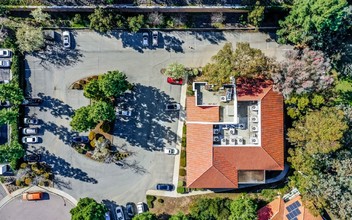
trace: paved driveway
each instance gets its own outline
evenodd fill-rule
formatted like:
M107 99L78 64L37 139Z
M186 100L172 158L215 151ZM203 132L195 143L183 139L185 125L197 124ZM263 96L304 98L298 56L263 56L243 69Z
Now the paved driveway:
M43 106L29 108L27 114L41 119L42 142L33 148L34 151L42 151L44 159L52 166L57 178L55 187L59 188L77 198L89 196L99 200L106 200L115 201L119 204L124 204L129 201L137 202L145 199L145 192L159 182L168 183L172 182L174 160L172 156L168 156L159 151L162 147L174 145L177 138L177 114L168 113L164 111L164 104L170 101L180 102L180 86L166 84L166 78L160 74L160 69L175 61L193 67L203 66L210 61L210 57L218 51L227 40L234 44L239 41L250 41L252 46L262 49L270 56L277 55L280 59L286 47L279 47L275 42L266 42L267 35L258 33L222 32L169 32L159 36L160 48L148 49L143 48L141 44L141 35L119 32L109 36L104 36L88 31L74 32L74 50L65 50L57 43L52 43L45 53L34 56L26 56L27 64L26 70L27 86L27 93L34 97L41 96L44 100ZM127 108L132 108L132 117L128 120L117 120L114 133L114 144L133 153L126 162L128 166L121 168L114 164L103 164L90 160L79 154L69 147L69 139L72 134L69 124L74 109L89 104L89 100L84 98L82 91L67 89L75 81L88 76L116 69L125 72L130 82L136 83L136 87L131 94L126 94L122 104Z

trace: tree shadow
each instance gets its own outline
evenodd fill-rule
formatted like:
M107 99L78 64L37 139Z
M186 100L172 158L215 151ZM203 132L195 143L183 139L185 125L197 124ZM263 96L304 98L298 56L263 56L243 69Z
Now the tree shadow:
M58 126L58 125L52 122L46 122L48 123L44 123L41 125L41 129L44 129L44 131L48 131L55 135L56 136L62 141L63 141L65 145L69 145L71 142L71 137L78 134L77 132L68 131L70 130L66 127L62 125Z
M44 149L44 147L42 147L33 151L36 153L42 155L42 160L48 165L51 167L53 175L59 175L64 177L73 178L81 181L90 183L95 184L99 183L98 182L97 180L91 177L89 177L87 173L78 168L75 168L71 166L71 164L66 161L62 158L55 155Z
M184 41L176 37L171 35L165 34L161 39L161 46L163 46L166 50L170 52L173 51L176 53L184 53L184 51L182 47L182 44L184 44Z
M207 41L212 44L218 44L223 41L224 41L228 40L226 39L224 34L223 31L219 31L205 32L198 32L192 31L190 34L190 35L194 35L196 40L201 41Z
M66 189L70 190L72 189L71 184L71 182L70 181L66 181L59 177L56 177L56 175L53 179L53 183L57 188L61 190L65 188Z
M124 31L122 32L113 32L108 36L106 37L110 37L112 36L119 40L121 40L123 48L129 47L141 53L144 53L143 49L145 49L142 44L142 33L133 33Z
M169 112L165 110L165 104L176 101L164 92L154 87L141 85L142 84L136 84L131 93L125 93L123 96L119 97L119 103L117 108L131 110L132 114L130 117L118 117L115 124L115 128L113 132L113 135L120 137L132 145L143 148L150 151L159 150L163 150L166 141L170 143L175 143L179 137L177 135L171 128L171 127L164 124L169 123L176 122L180 112Z
M78 50L74 36L78 34L74 31L70 31L71 35L71 45L72 45L70 49L66 49L63 47L61 34L60 34L55 31L55 36L53 41L46 41L46 45L45 49L37 52L32 53L33 56L40 59L41 60L40 64L45 68L46 68L46 64L49 63L53 64L57 67L66 66L70 66L82 60L79 58L83 57L82 53Z
M64 118L64 116L66 120L69 120L69 116L70 118L74 113L74 111L72 107L66 104L62 101L56 98L52 98L51 96L46 96L42 93L40 93L39 92L38 97L42 98L43 102L39 107L39 111L45 111L45 112L49 110L52 115L56 117Z
M123 161L119 161L116 163L120 163L122 164L121 168L124 169L131 169L134 173L142 175L143 174L147 173L147 169L146 169L138 164L140 163L138 162L135 160L134 160L131 162L125 161L127 160L121 160Z

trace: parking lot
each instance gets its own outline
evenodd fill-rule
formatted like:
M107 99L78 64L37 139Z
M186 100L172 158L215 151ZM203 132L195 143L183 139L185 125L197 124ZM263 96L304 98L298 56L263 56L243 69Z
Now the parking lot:
M177 129L178 114L165 112L165 104L171 102L180 102L180 86L167 84L165 76L160 74L160 69L175 61L190 67L204 66L217 51L228 41L233 43L245 41L251 42L251 46L261 49L268 55L280 58L287 47L279 46L274 42L266 42L267 35L259 33L229 32L168 32L159 34L159 48L144 48L142 44L142 33L134 34L123 32L117 32L107 36L89 31L72 32L73 42L73 49L65 50L61 45L59 31L56 35L57 42L52 42L45 52L26 57L26 63L27 95L34 97L41 97L44 102L40 107L31 107L27 108L27 115L40 118L40 125L41 143L29 147L30 151L39 152L43 155L43 159L52 167L56 177L55 186L77 198L89 196L107 202L123 204L130 201L134 202L145 201L145 191L152 188L158 183L171 183L173 176L174 157L165 154L161 151L163 147L173 146L178 137L176 133ZM121 99L121 104L132 111L132 116L125 120L117 119L114 134L114 143L117 147L129 150L133 154L127 159L125 167L120 167L114 164L104 164L93 161L75 152L69 145L72 132L69 125L70 119L75 109L89 104L89 100L83 97L83 92L69 89L70 85L81 78L104 73L110 70L121 70L127 75L130 82L135 83L135 88Z

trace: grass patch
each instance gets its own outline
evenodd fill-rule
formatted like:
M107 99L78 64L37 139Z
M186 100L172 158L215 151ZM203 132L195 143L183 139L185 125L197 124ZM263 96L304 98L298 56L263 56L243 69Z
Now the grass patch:
M147 195L146 197L147 201L147 204L149 208L153 208L154 207L154 203L153 203L156 199L156 197L151 195Z

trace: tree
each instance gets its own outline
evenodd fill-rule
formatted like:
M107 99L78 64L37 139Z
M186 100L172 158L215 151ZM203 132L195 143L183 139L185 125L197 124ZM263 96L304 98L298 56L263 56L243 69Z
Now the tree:
M95 12L88 16L88 17L90 20L90 28L96 31L101 32L106 32L112 30L113 26L113 17L111 13L108 13L101 8L98 8L93 11Z
M11 123L16 122L19 115L19 112L17 111L11 110L13 109L7 109L5 108L0 110L0 125L7 124L5 123L9 124L13 124Z
M103 121L111 121L115 120L116 116L116 114L113 106L109 103L102 101L98 101L91 105L89 111L89 119L90 117L92 121L96 123Z
M254 26L258 28L261 24L264 19L265 6L260 6L260 2L258 1L257 0L256 4L253 9L249 12L248 17L249 24L250 23L254 25Z
M124 93L130 86L129 82L127 80L127 76L123 73L119 71L115 70L117 71L109 71L100 78L99 81L100 90L104 93L106 97L116 97Z
M321 108L321 106L325 105L325 106L330 103L329 100L330 97L328 95L312 94L306 94L302 95L293 95L286 99L285 101L287 112L287 113L292 119L296 119L301 117L305 115L308 112L313 110L317 110Z
M162 13L155 12L148 14L148 23L155 27L158 27L163 25L164 23L164 17Z
M98 80L94 79L90 81L84 86L84 96L87 98L97 100L101 100L105 98L105 96L104 92L100 89L99 82Z
M341 147L340 139L342 138L344 133L348 127L344 119L344 115L343 111L333 108L323 107L320 111L316 111L308 113L305 117L297 121L293 124L293 128L288 130L288 140L294 145L299 147L303 147L307 153L311 154L318 153L329 153L335 151Z
M12 82L10 83L4 84L0 84L0 101L8 101L12 104L14 105L18 105L21 104L24 99L23 92L21 88L16 84Z
M184 66L185 65L180 64L176 62L169 64L164 73L164 75L168 76L174 79L177 79L184 78L187 72Z
M250 198L244 197L232 201L230 206L231 214L229 218L231 220L248 220L257 219L257 206Z
M87 198L81 198L78 202L77 206L70 210L70 212L72 216L71 220L92 220L105 219L105 213L109 210L103 204L97 203L94 199L86 197Z
M189 220L191 219L190 216L187 215L182 212L178 212L177 214L171 216L169 220Z
M281 28L277 33L279 37L279 42L282 43L291 42L295 44L299 44L310 45L314 48L319 49L333 48L336 44L339 44L348 31L349 26L351 23L351 18L350 9L346 0L317 0L313 1L307 0L295 0L288 16L286 16L285 20L279 22Z
M19 49L22 53L25 52L31 53L32 52L41 49L44 45L44 38L41 27L35 27L24 24L23 24L17 29L16 33L16 37Z
M37 24L40 25L44 24L49 21L51 17L50 16L48 13L44 13L42 10L42 8L38 8L34 10L29 14L34 18L34 19Z
M331 66L330 59L325 57L324 53L320 51L314 51L307 48L302 51L295 50L289 51L285 54L285 60L279 64L278 68L271 76L273 80L274 84L274 90L275 90L283 94L284 97L287 98L294 94L300 95L312 93L316 93L323 92L327 90L333 86L334 78L331 74Z
M144 15L137 15L139 16L130 17L129 16L127 20L128 22L128 26L131 31L136 33L139 29L143 27L144 23Z
M228 219L231 213L230 212L230 200L226 198L227 199L217 198L212 199L208 198L201 198L196 201L190 208L190 214L192 218L202 220L209 220L224 219Z
M146 212L139 214L133 217L133 220L157 220L157 218L155 214L150 212Z
M90 117L90 114L91 106L85 106L76 110L72 118L72 122L71 120L70 125L71 126L73 130L81 132L86 131L87 131L95 126L96 124L92 117Z
M25 152L25 151L22 147L22 146L18 141L12 140L10 144L1 145L0 148L0 163L5 163L10 162L10 166L14 169L16 168L17 161L24 156Z
M211 22L212 26L217 27L219 28L223 26L223 22L225 21L225 17L222 12L218 12L220 13L212 13L211 16Z

